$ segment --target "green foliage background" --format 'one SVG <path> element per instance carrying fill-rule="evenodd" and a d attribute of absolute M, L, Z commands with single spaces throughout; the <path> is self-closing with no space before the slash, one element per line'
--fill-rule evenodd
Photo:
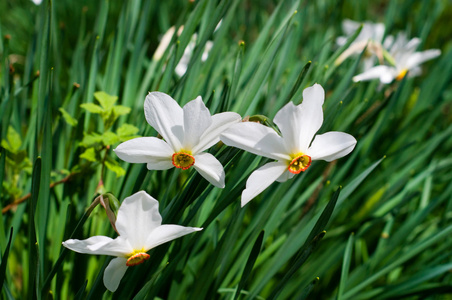
<path fill-rule="evenodd" d="M 452 299 L 452 184 L 452 137 L 452 3 L 446 0 L 422 1 L 300 1 L 206 0 L 192 1 L 47 1 L 39 6 L 25 0 L 0 1 L 0 69 L 1 198 L 0 233 L 2 298 L 7 299 L 150 299 L 157 297 L 164 299 L 275 299 L 421 299 Z M 123 163 L 110 151 L 121 141 L 137 135 L 153 136 L 157 134 L 144 120 L 143 105 L 146 92 L 158 90 L 169 94 L 182 105 L 200 95 L 213 113 L 229 110 L 246 115 L 263 115 L 271 119 L 287 101 L 302 102 L 302 89 L 318 82 L 326 90 L 325 121 L 320 131 L 343 131 L 354 135 L 359 143 L 350 155 L 331 163 L 316 160 L 308 171 L 284 183 L 275 183 L 246 206 L 240 209 L 240 194 L 250 173 L 267 160 L 220 144 L 210 150 L 226 167 L 226 188 L 214 188 L 192 170 L 148 171 L 144 165 Z M 101 278 L 111 257 L 77 254 L 62 248 L 61 242 L 71 237 L 83 239 L 93 235 L 116 236 L 102 207 L 89 208 L 97 193 L 109 192 L 120 200 L 143 188 L 159 201 L 164 223 L 204 227 L 203 231 L 150 250 L 151 260 L 128 271 L 116 293 L 106 291 Z M 335 38 L 341 35 L 341 22 L 346 18 L 386 23 L 386 35 L 406 31 L 409 36 L 423 39 L 419 49 L 440 48 L 443 55 L 423 65 L 423 75 L 379 88 L 379 82 L 355 83 L 350 79 L 360 71 L 360 57 L 350 58 L 338 67 L 332 64 L 343 49 L 336 49 Z M 185 29 L 159 61 L 152 58 L 160 38 L 172 24 Z M 118 97 L 114 121 L 107 112 L 96 114 L 96 90 Z M 180 78 L 173 71 L 194 33 L 199 36 L 186 74 Z M 214 45 L 205 63 L 201 58 L 205 43 L 211 39 Z M 99 138 L 84 144 L 89 135 Z"/>

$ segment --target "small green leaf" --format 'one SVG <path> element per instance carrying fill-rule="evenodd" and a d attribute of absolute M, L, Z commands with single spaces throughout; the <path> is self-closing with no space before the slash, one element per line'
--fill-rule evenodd
<path fill-rule="evenodd" d="M 105 130 L 109 130 L 114 123 L 116 121 L 117 117 L 113 112 L 114 111 L 108 111 L 102 114 L 102 118 L 104 123 Z"/>
<path fill-rule="evenodd" d="M 11 155 L 8 155 L 8 158 L 10 158 L 14 164 L 18 165 L 19 164 L 28 160 L 28 158 L 27 154 L 25 150 L 21 150 L 14 153 L 11 153 Z"/>
<path fill-rule="evenodd" d="M 92 113 L 98 114 L 102 114 L 104 111 L 104 109 L 98 105 L 97 105 L 93 103 L 84 103 L 80 105 L 80 107 Z"/>
<path fill-rule="evenodd" d="M 110 131 L 106 131 L 101 137 L 102 142 L 105 146 L 115 144 L 120 140 L 118 136 L 114 133 Z"/>
<path fill-rule="evenodd" d="M 115 116 L 119 116 L 129 114 L 131 110 L 131 108 L 125 106 L 119 105 L 113 107 L 113 111 L 115 115 Z"/>
<path fill-rule="evenodd" d="M 105 161 L 105 167 L 114 172 L 118 178 L 119 177 L 125 175 L 125 170 L 121 167 L 119 166 L 118 162 L 107 156 L 107 158 Z"/>
<path fill-rule="evenodd" d="M 8 128 L 6 139 L 1 141 L 1 146 L 11 153 L 17 153 L 17 152 L 22 144 L 22 141 L 20 136 L 11 125 Z"/>
<path fill-rule="evenodd" d="M 87 148 L 90 147 L 94 146 L 94 145 L 102 143 L 102 136 L 96 133 L 85 133 L 84 136 L 83 140 L 80 143 L 80 145 Z"/>
<path fill-rule="evenodd" d="M 101 105 L 105 111 L 109 111 L 112 109 L 118 98 L 117 96 L 113 96 L 108 94 L 103 91 L 99 91 L 94 93 L 94 96 L 98 101 Z"/>
<path fill-rule="evenodd" d="M 62 116 L 68 125 L 72 126 L 73 127 L 77 125 L 78 123 L 78 121 L 69 114 L 64 108 L 60 107 L 59 110 L 61 112 Z"/>
<path fill-rule="evenodd" d="M 120 141 L 124 141 L 137 137 L 136 134 L 138 133 L 139 129 L 136 127 L 130 124 L 126 124 L 126 123 L 117 129 L 117 134 L 119 137 Z"/>
<path fill-rule="evenodd" d="M 87 149 L 81 154 L 80 153 L 80 158 L 83 158 L 89 161 L 94 162 L 98 161 L 97 157 L 96 156 L 96 152 L 94 148 L 92 147 L 91 147 Z"/>

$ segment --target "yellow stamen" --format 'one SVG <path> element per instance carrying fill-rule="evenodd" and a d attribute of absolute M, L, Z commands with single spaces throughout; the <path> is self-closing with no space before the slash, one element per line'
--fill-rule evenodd
<path fill-rule="evenodd" d="M 195 158 L 189 153 L 181 151 L 182 152 L 174 153 L 172 156 L 172 163 L 176 168 L 180 168 L 183 170 L 189 169 L 190 167 L 194 165 L 195 162 Z"/>
<path fill-rule="evenodd" d="M 297 155 L 290 163 L 288 167 L 289 172 L 293 173 L 294 174 L 298 174 L 301 172 L 305 171 L 311 164 L 311 157 L 307 155 L 301 154 L 302 155 Z"/>
<path fill-rule="evenodd" d="M 407 73 L 409 71 L 406 69 L 404 69 L 400 71 L 396 78 L 397 81 L 399 81 L 403 79 Z"/>
<path fill-rule="evenodd" d="M 150 255 L 144 252 L 134 252 L 127 260 L 126 265 L 129 266 L 135 266 L 145 262 L 146 260 L 150 258 Z"/>

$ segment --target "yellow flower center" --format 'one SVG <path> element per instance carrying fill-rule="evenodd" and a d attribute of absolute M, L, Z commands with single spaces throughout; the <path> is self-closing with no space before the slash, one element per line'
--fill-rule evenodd
<path fill-rule="evenodd" d="M 129 266 L 135 266 L 140 264 L 150 258 L 150 255 L 145 252 L 144 253 L 144 248 L 143 250 L 135 251 L 131 254 L 127 260 L 126 265 Z"/>
<path fill-rule="evenodd" d="M 176 168 L 180 168 L 183 170 L 189 169 L 190 167 L 194 165 L 195 161 L 195 158 L 188 152 L 180 151 L 182 152 L 174 153 L 172 156 L 172 163 Z"/>
<path fill-rule="evenodd" d="M 396 78 L 397 81 L 399 81 L 403 79 L 407 73 L 409 71 L 406 69 L 404 69 L 400 71 Z"/>
<path fill-rule="evenodd" d="M 290 162 L 288 168 L 289 172 L 293 173 L 294 174 L 298 174 L 301 172 L 305 171 L 311 164 L 311 157 L 307 155 L 301 154 L 297 155 L 296 155 L 294 159 Z"/>

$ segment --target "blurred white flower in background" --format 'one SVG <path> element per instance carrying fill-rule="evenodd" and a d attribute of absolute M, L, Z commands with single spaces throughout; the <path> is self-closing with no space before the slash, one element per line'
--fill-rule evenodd
<path fill-rule="evenodd" d="M 364 66 L 364 70 L 371 68 L 375 63 L 375 55 L 381 63 L 383 60 L 382 44 L 385 31 L 385 25 L 381 23 L 364 22 L 364 23 L 352 21 L 352 20 L 347 19 L 342 22 L 342 29 L 346 36 L 341 36 L 336 39 L 337 46 L 343 46 L 347 41 L 359 28 L 362 24 L 362 29 L 356 38 L 344 52 L 336 59 L 335 63 L 337 66 L 350 56 L 360 54 L 366 48 L 366 52 L 363 59 Z"/>
<path fill-rule="evenodd" d="M 420 64 L 437 57 L 442 53 L 439 49 L 432 49 L 420 52 L 415 52 L 421 41 L 419 38 L 415 38 L 408 40 L 405 33 L 400 33 L 395 40 L 392 36 L 388 36 L 385 40 L 384 45 L 388 50 L 389 56 L 385 54 L 386 61 L 391 65 L 381 65 L 373 67 L 360 74 L 353 77 L 355 82 L 379 79 L 381 83 L 386 84 L 390 83 L 394 80 L 401 80 L 408 74 L 409 77 L 421 75 L 421 71 Z"/>
<path fill-rule="evenodd" d="M 189 63 L 192 57 L 194 50 L 196 46 L 197 38 L 198 38 L 197 33 L 193 34 L 191 39 L 189 43 L 185 49 L 182 57 L 177 65 L 175 69 L 176 74 L 180 77 L 181 77 L 186 73 L 188 66 Z M 207 60 L 209 53 L 213 46 L 213 42 L 211 41 L 207 41 L 205 45 L 204 50 L 201 57 L 201 61 L 203 62 Z"/>
<path fill-rule="evenodd" d="M 195 32 L 192 36 L 190 41 L 184 51 L 183 55 L 177 65 L 175 69 L 176 74 L 181 77 L 186 73 L 188 65 L 192 57 L 198 38 L 198 36 Z M 175 26 L 173 26 L 167 30 L 167 31 L 162 37 L 159 45 L 153 55 L 153 60 L 157 61 L 160 60 L 170 44 L 172 38 L 175 33 Z M 213 46 L 213 42 L 209 40 L 206 42 L 201 58 L 202 63 L 207 60 L 209 53 Z M 184 29 L 184 26 L 181 26 L 177 32 L 178 38 L 182 33 Z M 214 32 L 218 30 L 221 25 L 221 20 L 216 27 Z M 175 48 L 172 47 L 171 50 Z"/>

